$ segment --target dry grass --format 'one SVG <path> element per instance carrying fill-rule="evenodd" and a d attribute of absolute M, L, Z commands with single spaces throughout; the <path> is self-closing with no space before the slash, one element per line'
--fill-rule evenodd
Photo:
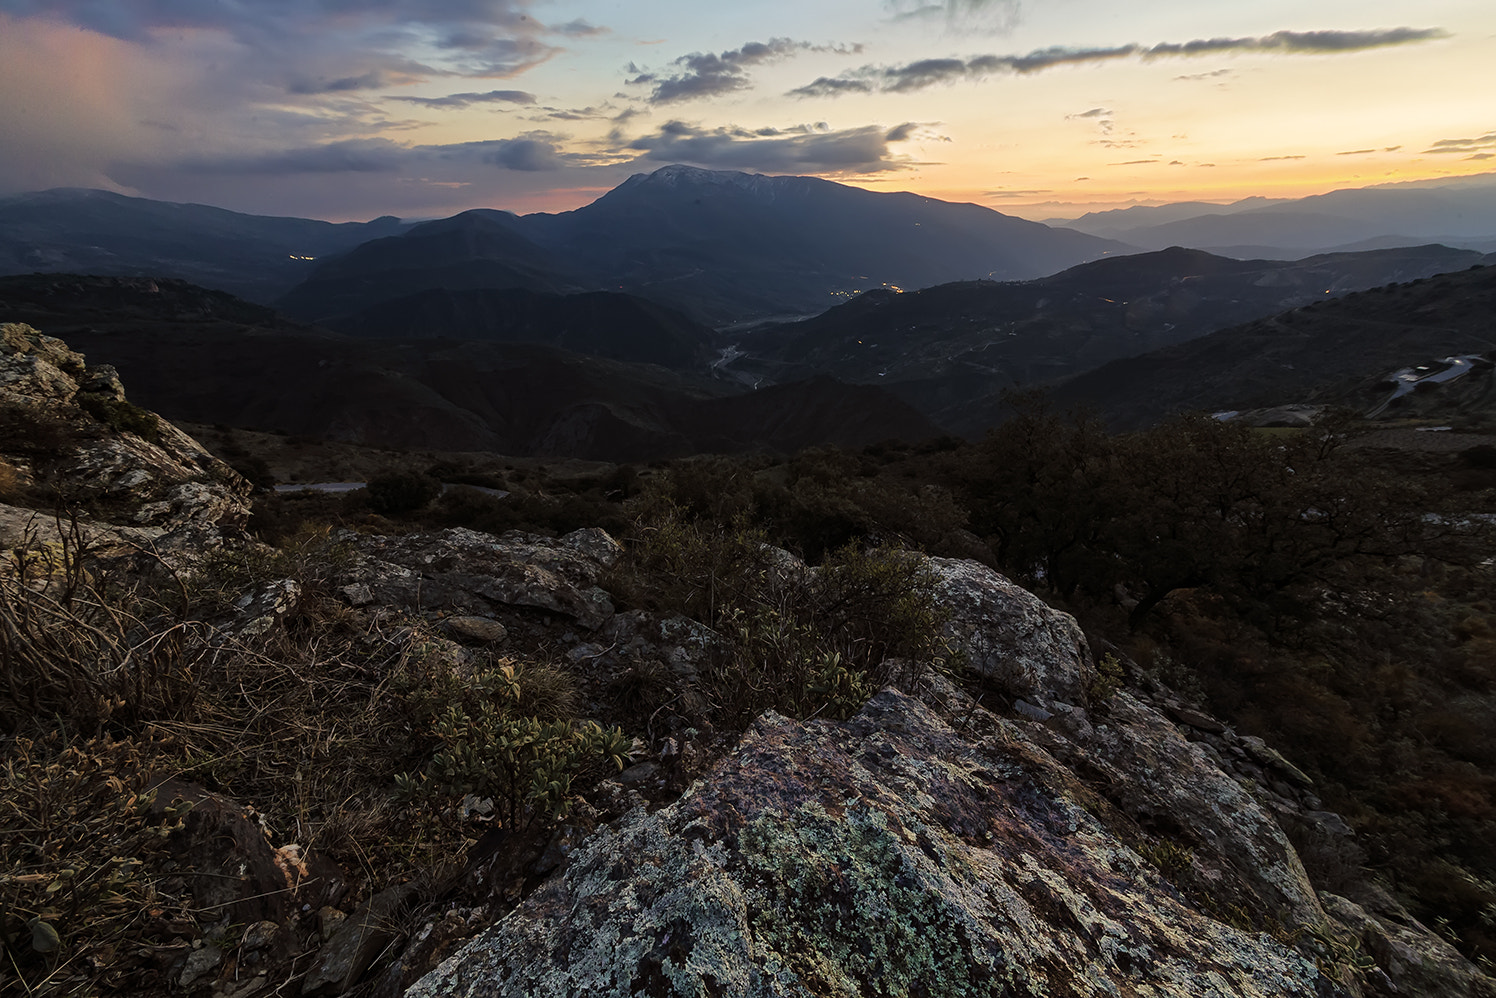
<path fill-rule="evenodd" d="M 420 767 L 433 746 L 420 721 L 429 690 L 450 686 L 463 665 L 416 620 L 368 618 L 323 594 L 319 572 L 336 553 L 313 535 L 301 547 L 271 555 L 240 552 L 206 566 L 190 584 L 119 586 L 92 572 L 80 548 L 70 546 L 15 561 L 0 582 L 0 989 L 43 996 L 152 988 L 169 960 L 204 930 L 167 912 L 168 866 L 159 845 L 171 827 L 145 815 L 146 787 L 174 776 L 255 806 L 275 846 L 292 843 L 342 864 L 358 896 L 463 855 L 465 831 L 449 808 L 395 803 L 393 776 Z M 299 570 L 303 596 L 282 625 L 259 638 L 238 637 L 220 623 L 225 593 Z M 554 670 L 535 668 L 531 703 L 566 701 L 570 688 Z"/>

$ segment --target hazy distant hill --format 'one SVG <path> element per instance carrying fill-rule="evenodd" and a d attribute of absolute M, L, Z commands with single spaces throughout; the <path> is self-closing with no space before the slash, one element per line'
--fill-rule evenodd
<path fill-rule="evenodd" d="M 920 441 L 941 432 L 916 411 L 877 387 L 843 385 L 826 378 L 737 396 L 727 384 L 646 365 L 586 356 L 544 345 L 435 339 L 393 340 L 357 339 L 283 319 L 267 309 L 177 281 L 50 275 L 0 278 L 0 322 L 20 321 L 64 338 L 93 362 L 114 364 L 131 386 L 131 399 L 171 418 L 397 448 L 495 451 L 504 454 L 642 460 L 711 451 L 794 450 L 816 444 L 859 446 L 890 439 Z"/>
<path fill-rule="evenodd" d="M 1347 292 L 1461 269 L 1485 260 L 1479 253 L 1432 246 L 1351 254 L 1324 255 L 1297 262 L 1233 260 L 1181 248 L 1094 261 L 1039 280 L 1019 283 L 971 282 L 939 286 L 912 293 L 871 292 L 811 320 L 762 328 L 735 339 L 743 355 L 725 369 L 751 381 L 801 378 L 820 371 L 848 381 L 881 384 L 921 409 L 934 421 L 961 433 L 978 434 L 999 417 L 997 398 L 1007 388 L 1044 383 L 1106 363 Z"/>
<path fill-rule="evenodd" d="M 1341 190 L 1295 200 L 1252 198 L 1226 205 L 1195 202 L 1090 213 L 1072 221 L 1049 220 L 1054 224 L 1150 249 L 1181 245 L 1237 256 L 1245 254 L 1295 258 L 1315 251 L 1383 247 L 1436 242 L 1490 252 L 1496 249 L 1496 173 L 1470 177 L 1400 183 Z"/>
<path fill-rule="evenodd" d="M 1390 374 L 1404 368 L 1435 365 L 1445 357 L 1466 354 L 1496 355 L 1496 267 L 1488 266 L 1370 290 L 1287 312 L 1136 357 L 1115 361 L 1069 380 L 1054 391 L 1057 404 L 1095 406 L 1115 427 L 1138 427 L 1177 412 L 1235 410 L 1296 403 L 1335 403 L 1370 412 L 1391 395 Z M 1489 368 L 1482 368 L 1466 384 L 1450 383 L 1462 406 L 1496 414 L 1496 386 L 1491 385 Z"/>
<path fill-rule="evenodd" d="M 580 353 L 631 362 L 659 364 L 666 367 L 702 369 L 715 354 L 713 330 L 668 307 L 631 295 L 613 292 L 593 292 L 569 295 L 546 294 L 521 289 L 481 290 L 428 290 L 384 303 L 327 323 L 331 328 L 359 337 L 414 339 L 443 337 L 451 339 L 546 344 Z"/>
<path fill-rule="evenodd" d="M 531 290 L 619 289 L 676 307 L 715 325 L 774 315 L 819 312 L 859 290 L 887 285 L 914 288 L 961 279 L 1019 279 L 1036 277 L 1128 247 L 1079 233 L 1014 218 L 974 204 L 955 204 L 907 193 L 878 193 L 806 177 L 770 177 L 673 166 L 632 178 L 588 206 L 567 213 L 518 216 L 497 212 L 471 212 L 424 226 L 324 264 L 280 303 L 292 314 L 320 319 L 345 314 L 425 288 L 527 288 Z"/>
<path fill-rule="evenodd" d="M 402 231 L 407 226 L 391 216 L 364 223 L 337 224 L 316 220 L 249 215 L 201 205 L 178 204 L 124 196 L 100 190 L 60 189 L 0 198 L 0 275 L 40 272 L 64 272 L 180 278 L 259 302 L 273 301 L 311 272 L 315 258 L 347 250 L 368 240 Z"/>

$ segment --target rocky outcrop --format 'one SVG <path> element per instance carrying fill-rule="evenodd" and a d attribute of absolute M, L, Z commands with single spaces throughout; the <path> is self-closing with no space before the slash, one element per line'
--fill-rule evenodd
<path fill-rule="evenodd" d="M 397 608 L 417 612 L 440 609 L 443 613 L 469 617 L 491 617 L 496 611 L 539 610 L 564 617 L 587 631 L 599 629 L 615 611 L 609 596 L 597 584 L 599 577 L 622 553 L 621 547 L 604 531 L 594 528 L 575 531 L 556 540 L 512 530 L 499 537 L 463 528 L 454 528 L 435 534 L 415 534 L 397 537 L 345 535 L 352 561 L 340 574 L 339 585 L 354 605 Z"/>
<path fill-rule="evenodd" d="M 1007 694 L 1048 710 L 1087 703 L 1087 686 L 1095 673 L 1085 636 L 1072 616 L 1052 609 L 1035 596 L 976 561 L 931 558 L 941 604 L 950 615 L 946 630 L 955 647 L 963 653 L 966 667 Z"/>
<path fill-rule="evenodd" d="M 242 528 L 249 515 L 248 483 L 175 426 L 129 403 L 112 366 L 90 366 L 63 342 L 19 323 L 0 325 L 0 429 L 14 430 L 0 435 L 0 547 L 42 550 L 69 541 L 83 541 L 95 554 L 114 555 L 147 549 L 166 559 L 184 562 Z"/>
<path fill-rule="evenodd" d="M 734 755 L 676 803 L 651 815 L 639 809 L 580 849 L 557 878 L 410 991 L 413 996 L 708 995 L 1031 995 L 1198 994 L 1325 997 L 1353 993 L 1320 971 L 1313 960 L 1266 936 L 1226 925 L 1183 897 L 1120 835 L 1113 815 L 1055 760 L 1029 744 L 1017 728 L 977 708 L 953 713 L 936 692 L 919 699 L 887 689 L 848 723 L 798 723 L 770 714 L 755 723 Z"/>

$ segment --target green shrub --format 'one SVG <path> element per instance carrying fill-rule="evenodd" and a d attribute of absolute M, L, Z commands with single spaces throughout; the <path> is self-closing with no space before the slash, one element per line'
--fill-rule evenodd
<path fill-rule="evenodd" d="M 374 477 L 369 481 L 366 489 L 368 506 L 372 511 L 381 515 L 392 515 L 416 511 L 425 507 L 442 493 L 442 484 L 430 476 L 417 472 L 393 472 Z"/>
<path fill-rule="evenodd" d="M 459 798 L 468 795 L 493 798 L 509 829 L 548 824 L 564 818 L 570 806 L 572 781 L 591 763 L 608 763 L 622 770 L 631 743 L 618 728 L 603 728 L 595 722 L 577 722 L 566 718 L 538 716 L 524 712 L 523 670 L 507 662 L 472 676 L 469 695 L 449 705 L 430 727 L 440 746 L 422 773 L 396 777 L 397 792 L 407 800 L 431 793 Z"/>
<path fill-rule="evenodd" d="M 859 708 L 879 687 L 895 679 L 907 665 L 911 673 L 945 663 L 949 652 L 939 634 L 943 619 L 934 599 L 934 577 L 923 558 L 898 549 L 845 547 L 831 554 L 818 569 L 809 569 L 768 545 L 763 532 L 740 517 L 727 524 L 687 519 L 683 510 L 666 502 L 651 507 L 652 520 L 638 523 L 627 563 L 610 581 L 622 600 L 658 611 L 684 614 L 715 630 L 723 640 L 702 671 L 700 691 L 723 723 L 741 726 L 766 709 L 801 718 L 817 715 L 844 717 Z"/>

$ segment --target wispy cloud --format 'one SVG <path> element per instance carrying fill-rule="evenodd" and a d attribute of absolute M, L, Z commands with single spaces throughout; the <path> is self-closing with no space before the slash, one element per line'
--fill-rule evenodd
<path fill-rule="evenodd" d="M 509 103 L 527 105 L 536 103 L 536 96 L 525 91 L 509 90 L 496 90 L 483 93 L 460 93 L 437 97 L 428 97 L 393 95 L 386 95 L 386 100 L 405 102 L 436 109 L 462 109 L 475 104 L 492 103 Z"/>
<path fill-rule="evenodd" d="M 1290 55 L 1341 54 L 1432 40 L 1448 36 L 1441 28 L 1417 29 L 1407 27 L 1382 30 L 1293 32 L 1281 31 L 1261 37 L 1198 39 L 1180 43 L 1165 42 L 1150 46 L 1132 44 L 1109 47 L 1078 48 L 1050 47 L 1019 55 L 981 55 L 968 58 L 933 58 L 892 66 L 865 66 L 839 77 L 823 77 L 788 93 L 797 97 L 828 97 L 850 92 L 911 92 L 942 84 L 978 80 L 1001 74 L 1030 74 L 1068 65 L 1099 64 L 1119 60 L 1136 59 L 1145 61 L 1233 53 L 1261 53 Z"/>
<path fill-rule="evenodd" d="M 748 69 L 753 66 L 790 57 L 804 51 L 857 53 L 861 46 L 825 46 L 784 38 L 773 38 L 766 42 L 749 42 L 737 49 L 714 53 L 692 53 L 678 58 L 671 63 L 675 70 L 664 72 L 647 72 L 631 64 L 629 72 L 636 74 L 626 82 L 632 85 L 653 85 L 648 101 L 657 105 L 725 94 L 752 87 Z"/>
<path fill-rule="evenodd" d="M 1428 149 L 1423 151 L 1427 154 L 1449 154 L 1468 153 L 1487 148 L 1496 148 L 1496 131 L 1492 131 L 1476 137 L 1442 139 L 1433 143 Z"/>

